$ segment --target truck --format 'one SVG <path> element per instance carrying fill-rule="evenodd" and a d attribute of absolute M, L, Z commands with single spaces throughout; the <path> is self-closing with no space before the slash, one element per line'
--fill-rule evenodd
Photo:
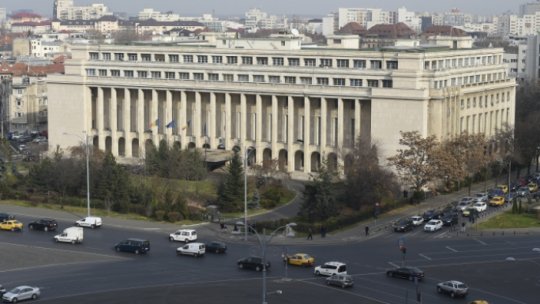
<path fill-rule="evenodd" d="M 81 227 L 71 227 L 64 229 L 65 230 L 61 234 L 54 236 L 55 243 L 56 242 L 63 242 L 75 244 L 79 244 L 82 243 L 83 239 L 83 228 Z"/>

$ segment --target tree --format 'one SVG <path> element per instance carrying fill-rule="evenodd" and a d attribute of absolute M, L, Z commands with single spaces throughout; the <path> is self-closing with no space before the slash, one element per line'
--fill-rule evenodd
<path fill-rule="evenodd" d="M 300 216 L 310 222 L 325 220 L 338 214 L 338 210 L 335 199 L 335 194 L 332 188 L 333 181 L 337 178 L 336 174 L 327 168 L 326 164 L 324 162 L 320 168 L 318 174 L 311 176 L 312 181 L 305 185 L 304 194 L 304 200 L 302 203 L 299 213 Z"/>
<path fill-rule="evenodd" d="M 237 211 L 241 209 L 243 198 L 243 187 L 244 169 L 239 154 L 236 150 L 227 168 L 227 175 L 225 179 L 218 188 L 218 205 L 222 211 L 228 212 L 231 211 Z"/>
<path fill-rule="evenodd" d="M 417 131 L 410 132 L 400 132 L 401 134 L 400 145 L 405 146 L 407 149 L 397 149 L 398 154 L 392 157 L 388 158 L 389 163 L 396 167 L 398 173 L 402 180 L 409 184 L 415 191 L 421 191 L 423 187 L 433 180 L 436 172 L 436 168 L 434 160 L 434 151 L 438 144 L 437 140 L 434 136 L 430 136 L 424 139 Z"/>
<path fill-rule="evenodd" d="M 538 158 L 540 151 L 537 147 L 540 147 L 540 125 L 538 122 L 540 119 L 540 86 L 532 83 L 526 83 L 518 87 L 516 98 L 516 102 L 515 137 L 515 154 L 519 156 L 519 160 L 522 165 L 526 166 L 529 174 L 532 160 Z"/>

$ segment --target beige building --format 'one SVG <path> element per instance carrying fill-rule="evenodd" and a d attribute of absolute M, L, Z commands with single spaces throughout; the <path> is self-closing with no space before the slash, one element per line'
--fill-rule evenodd
<path fill-rule="evenodd" d="M 347 165 L 351 150 L 359 136 L 379 145 L 383 159 L 394 154 L 399 147 L 400 131 L 418 131 L 424 136 L 435 135 L 441 140 L 465 131 L 493 135 L 505 124 L 514 125 L 515 97 L 515 80 L 508 77 L 502 58 L 503 50 L 498 48 L 476 49 L 451 49 L 447 47 L 398 47 L 375 50 L 315 47 L 303 48 L 298 37 L 284 36 L 270 39 L 218 39 L 215 44 L 157 45 L 95 45 L 73 46 L 72 59 L 65 62 L 65 75 L 53 75 L 48 78 L 49 102 L 49 143 L 65 148 L 79 144 L 80 140 L 64 133 L 83 135 L 86 131 L 94 145 L 125 160 L 144 157 L 146 146 L 162 141 L 187 147 L 230 150 L 234 148 L 254 147 L 253 161 L 278 160 L 281 168 L 300 178 L 317 171 L 322 161 L 327 159 L 330 166 Z"/>
<path fill-rule="evenodd" d="M 43 131 L 47 129 L 47 85 L 45 80 L 38 77 L 23 76 L 21 77 L 13 77 L 11 86 L 12 92 L 9 100 L 8 113 L 8 131 L 19 133 L 35 131 Z"/>

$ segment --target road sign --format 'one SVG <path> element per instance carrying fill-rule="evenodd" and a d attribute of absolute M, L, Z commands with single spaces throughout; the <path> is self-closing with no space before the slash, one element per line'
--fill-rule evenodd
<path fill-rule="evenodd" d="M 398 241 L 398 245 L 400 249 L 405 246 L 405 239 L 404 237 L 400 237 Z"/>

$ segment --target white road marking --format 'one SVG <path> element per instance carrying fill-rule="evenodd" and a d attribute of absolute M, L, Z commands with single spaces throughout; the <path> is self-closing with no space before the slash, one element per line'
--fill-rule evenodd
<path fill-rule="evenodd" d="M 454 252 L 458 252 L 459 251 L 449 246 L 446 246 L 447 249 Z"/>
<path fill-rule="evenodd" d="M 432 258 L 429 257 L 425 255 L 420 253 L 421 254 L 417 254 L 420 256 L 430 261 L 432 261 Z"/>
<path fill-rule="evenodd" d="M 389 262 L 387 263 L 396 268 L 398 268 L 400 267 L 396 264 L 392 262 Z"/>
<path fill-rule="evenodd" d="M 488 244 L 483 241 L 482 241 L 478 239 L 474 238 L 474 240 L 485 246 L 488 245 Z"/>
<path fill-rule="evenodd" d="M 445 231 L 433 237 L 436 238 L 441 238 L 445 237 L 445 236 L 448 232 L 449 231 Z"/>

